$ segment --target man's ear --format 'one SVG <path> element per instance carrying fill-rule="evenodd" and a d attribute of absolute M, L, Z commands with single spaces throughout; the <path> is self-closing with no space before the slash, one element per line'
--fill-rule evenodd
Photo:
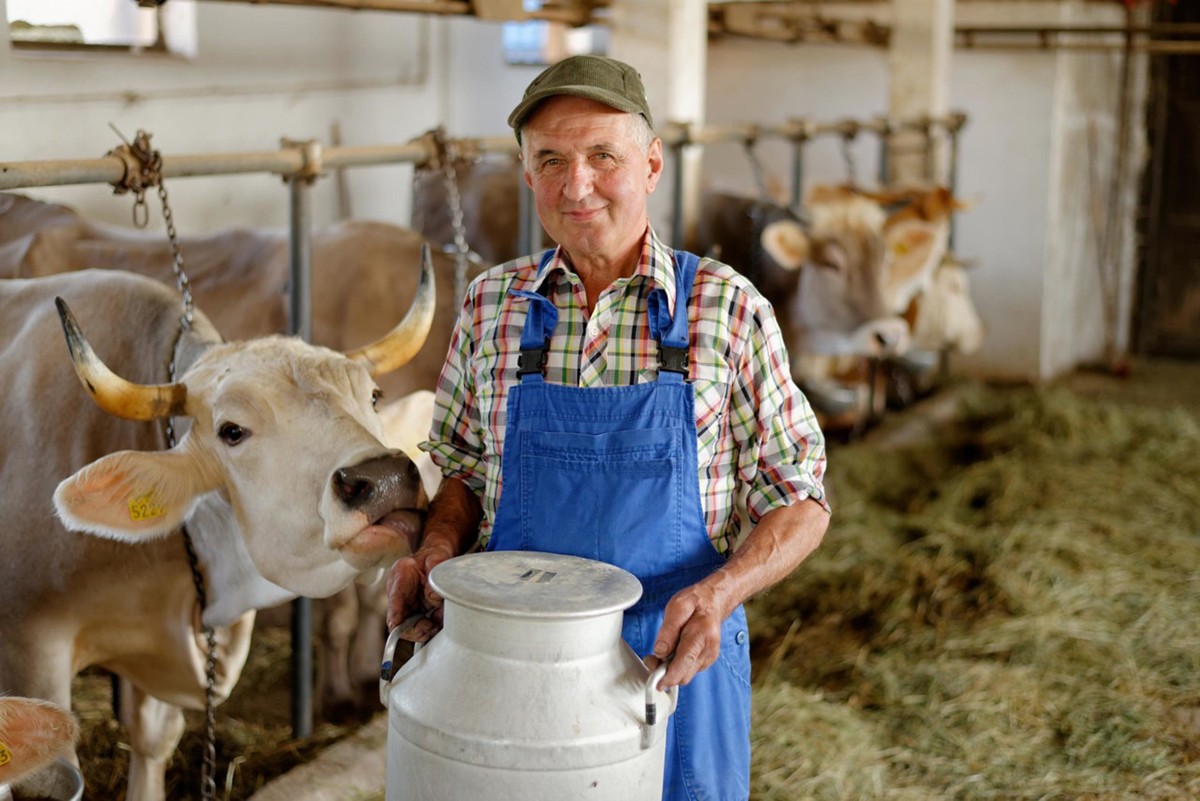
<path fill-rule="evenodd" d="M 183 523 L 200 497 L 215 487 L 205 481 L 195 460 L 186 454 L 174 451 L 152 452 L 123 451 L 100 458 L 60 483 L 54 494 L 54 502 L 58 516 L 68 528 L 127 542 L 134 542 L 168 533 Z"/>
<path fill-rule="evenodd" d="M 649 170 L 647 190 L 648 194 L 653 192 L 663 172 L 665 164 L 663 154 L 663 147 L 661 138 L 655 137 L 650 146 L 648 152 L 648 162 Z"/>

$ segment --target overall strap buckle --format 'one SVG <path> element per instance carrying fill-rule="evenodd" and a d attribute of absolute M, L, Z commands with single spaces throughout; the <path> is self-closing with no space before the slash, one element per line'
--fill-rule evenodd
<path fill-rule="evenodd" d="M 547 359 L 551 340 L 547 337 L 541 347 L 521 349 L 518 360 L 517 376 L 521 377 L 527 374 L 543 374 Z"/>
<path fill-rule="evenodd" d="M 689 351 L 687 347 L 674 347 L 666 345 L 660 339 L 658 349 L 659 371 L 669 372 L 681 374 L 686 378 L 689 372 Z"/>

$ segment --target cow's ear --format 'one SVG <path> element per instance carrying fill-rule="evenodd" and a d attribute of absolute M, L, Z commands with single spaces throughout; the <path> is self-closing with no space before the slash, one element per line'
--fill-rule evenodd
<path fill-rule="evenodd" d="M 173 531 L 186 519 L 199 497 L 212 488 L 203 481 L 202 473 L 188 455 L 172 451 L 152 452 L 123 451 L 101 458 L 60 483 L 54 495 L 54 502 L 58 514 L 68 528 L 128 542 L 134 542 Z"/>
<path fill-rule="evenodd" d="M 890 228 L 886 235 L 886 246 L 891 257 L 890 273 L 889 278 L 894 282 L 905 283 L 913 281 L 924 281 L 930 276 L 937 265 L 934 259 L 934 253 L 938 243 L 939 225 L 917 220 L 907 220 Z"/>
<path fill-rule="evenodd" d="M 794 220 L 782 219 L 773 222 L 764 227 L 760 240 L 763 248 L 778 265 L 786 270 L 793 271 L 798 269 L 809 259 L 810 245 L 808 237 L 800 224 Z"/>

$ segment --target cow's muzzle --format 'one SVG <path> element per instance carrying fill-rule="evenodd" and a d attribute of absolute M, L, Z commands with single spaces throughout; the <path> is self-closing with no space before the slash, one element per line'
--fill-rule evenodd
<path fill-rule="evenodd" d="M 365 557 L 385 557 L 393 559 L 411 553 L 419 541 L 427 499 L 424 492 L 419 471 L 410 458 L 403 453 L 397 452 L 336 470 L 331 477 L 333 496 L 350 512 L 361 517 L 366 526 L 347 541 L 338 546 L 344 556 L 354 562 Z"/>

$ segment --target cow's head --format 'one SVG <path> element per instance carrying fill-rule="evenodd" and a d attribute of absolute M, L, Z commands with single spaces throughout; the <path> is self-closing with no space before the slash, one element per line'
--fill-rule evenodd
<path fill-rule="evenodd" d="M 796 286 L 781 309 L 777 303 L 777 312 L 789 316 L 794 334 L 788 343 L 794 361 L 807 352 L 828 355 L 853 354 L 879 356 L 903 351 L 908 343 L 908 325 L 890 307 L 887 281 L 888 256 L 884 234 L 885 214 L 879 204 L 854 192 L 840 188 L 822 188 L 811 196 L 807 209 L 808 224 L 789 218 L 778 219 L 763 228 L 761 244 L 780 270 L 797 272 Z"/>
<path fill-rule="evenodd" d="M 189 366 L 177 384 L 135 385 L 114 374 L 99 360 L 60 299 L 59 307 L 76 372 L 99 407 L 127 419 L 189 418 L 191 427 L 175 447 L 161 452 L 122 451 L 101 458 L 62 482 L 53 496 L 58 514 L 70 528 L 130 542 L 168 533 L 186 521 L 200 499 L 213 492 L 231 506 L 251 559 L 262 576 L 290 591 L 318 598 L 339 591 L 362 571 L 381 566 L 411 552 L 418 538 L 426 500 L 416 468 L 407 456 L 382 445 L 383 428 L 374 408 L 379 393 L 373 377 L 401 366 L 417 353 L 429 331 L 434 305 L 433 267 L 426 249 L 418 294 L 401 324 L 374 345 L 344 355 L 291 337 L 271 337 L 247 342 L 213 344 Z"/>
<path fill-rule="evenodd" d="M 887 255 L 886 288 L 888 307 L 897 313 L 903 313 L 916 296 L 930 289 L 941 264 L 947 255 L 952 217 L 956 212 L 968 209 L 972 205 L 955 197 L 946 186 L 912 187 L 892 191 L 860 192 L 863 196 L 879 203 L 887 214 L 884 229 Z"/>

